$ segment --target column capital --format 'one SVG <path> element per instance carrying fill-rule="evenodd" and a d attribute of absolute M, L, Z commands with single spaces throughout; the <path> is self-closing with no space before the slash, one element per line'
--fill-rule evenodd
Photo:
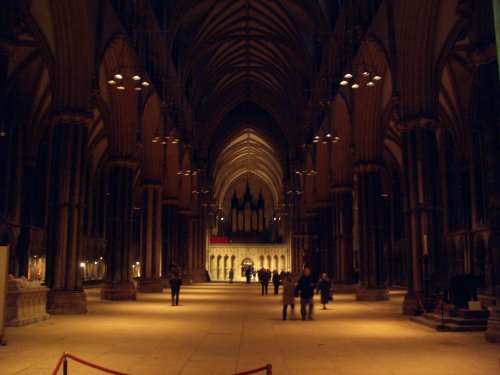
<path fill-rule="evenodd" d="M 335 185 L 331 187 L 330 191 L 332 194 L 341 193 L 350 193 L 354 191 L 354 189 L 352 185 Z"/>
<path fill-rule="evenodd" d="M 331 208 L 332 206 L 332 202 L 329 200 L 328 200 L 317 201 L 316 206 L 318 208 Z"/>
<path fill-rule="evenodd" d="M 139 165 L 138 161 L 132 158 L 113 158 L 109 160 L 108 165 L 111 168 L 126 168 L 135 169 Z"/>
<path fill-rule="evenodd" d="M 166 197 L 168 198 L 164 198 L 162 201 L 163 204 L 172 205 L 178 205 L 179 202 L 178 199 L 177 199 L 173 197 Z"/>
<path fill-rule="evenodd" d="M 56 111 L 51 114 L 51 122 L 57 125 L 60 124 L 80 124 L 85 126 L 89 126 L 92 121 L 94 117 L 93 113 L 85 110 L 75 109 L 63 109 Z"/>
<path fill-rule="evenodd" d="M 398 130 L 402 132 L 421 128 L 422 129 L 426 128 L 429 129 L 435 129 L 440 128 L 441 124 L 439 120 L 429 116 L 423 115 L 421 116 L 417 116 L 410 118 L 404 118 L 397 122 L 396 126 Z"/>
<path fill-rule="evenodd" d="M 354 168 L 354 172 L 356 175 L 364 173 L 381 173 L 383 169 L 383 164 L 382 164 L 378 162 L 359 162 Z"/>
<path fill-rule="evenodd" d="M 161 190 L 165 187 L 163 185 L 160 181 L 152 180 L 145 180 L 144 182 L 143 180 L 141 187 L 146 190 Z"/>

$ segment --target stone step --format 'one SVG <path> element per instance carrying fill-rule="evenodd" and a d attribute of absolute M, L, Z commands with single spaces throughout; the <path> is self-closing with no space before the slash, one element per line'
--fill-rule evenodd
<path fill-rule="evenodd" d="M 477 310 L 461 309 L 457 309 L 456 313 L 458 318 L 471 319 L 485 319 L 487 320 L 489 316 L 489 311 L 485 309 L 483 310 Z"/>
<path fill-rule="evenodd" d="M 487 323 L 488 319 L 474 319 L 470 318 L 466 319 L 457 317 L 453 317 L 447 316 L 445 313 L 444 317 L 443 322 L 452 324 L 463 325 L 487 325 Z M 441 322 L 441 313 L 437 312 L 433 314 L 429 314 L 425 315 L 426 318 L 440 322 Z"/>
<path fill-rule="evenodd" d="M 444 323 L 442 328 L 440 328 L 442 322 L 427 318 L 423 316 L 411 316 L 410 321 L 441 331 L 456 332 L 471 332 L 486 331 L 487 327 L 486 325 L 461 325 L 453 323 Z"/>

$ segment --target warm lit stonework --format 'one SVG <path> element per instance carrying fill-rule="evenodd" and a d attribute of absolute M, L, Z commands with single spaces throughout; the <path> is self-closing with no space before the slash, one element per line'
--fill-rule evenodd
<path fill-rule="evenodd" d="M 169 293 L 171 280 L 186 287 L 209 282 L 255 282 L 283 278 L 289 272 L 295 283 L 306 268 L 311 269 L 311 286 L 326 272 L 336 294 L 353 298 L 350 315 L 363 308 L 365 326 L 371 325 L 379 306 L 397 307 L 398 319 L 459 335 L 480 335 L 488 346 L 500 342 L 500 94 L 499 75 L 500 3 L 496 0 L 110 0 L 60 1 L 20 0 L 3 2 L 0 14 L 0 303 L 0 312 L 8 311 L 7 320 L 0 315 L 0 343 L 4 340 L 3 325 L 37 324 L 48 316 L 70 315 L 83 320 L 92 313 L 88 296 L 92 294 L 92 307 L 138 306 Z M 8 275 L 44 286 L 36 292 L 4 286 Z M 21 331 L 9 328 L 8 334 L 16 337 Z"/>

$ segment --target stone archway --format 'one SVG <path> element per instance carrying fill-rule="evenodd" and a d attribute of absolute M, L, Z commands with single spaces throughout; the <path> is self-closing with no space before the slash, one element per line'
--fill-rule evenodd
<path fill-rule="evenodd" d="M 254 268 L 254 264 L 253 260 L 249 258 L 245 258 L 241 263 L 241 277 L 245 277 L 245 273 L 247 269 L 250 269 L 251 272 Z"/>

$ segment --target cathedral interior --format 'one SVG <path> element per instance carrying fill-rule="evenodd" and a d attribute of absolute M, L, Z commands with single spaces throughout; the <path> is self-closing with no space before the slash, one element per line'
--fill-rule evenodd
<path fill-rule="evenodd" d="M 132 301 L 141 293 L 161 293 L 172 272 L 179 271 L 187 285 L 227 279 L 228 268 L 260 267 L 289 271 L 298 277 L 307 265 L 316 277 L 326 272 L 338 291 L 351 292 L 356 301 L 388 301 L 391 289 L 404 291 L 398 313 L 414 317 L 440 300 L 449 309 L 467 308 L 467 302 L 479 301 L 487 341 L 500 342 L 500 100 L 497 40 L 500 36 L 500 4 L 494 0 L 68 0 L 3 1 L 0 24 L 0 246 L 6 257 L 5 273 L 47 286 L 46 309 L 47 314 L 87 314 L 87 286 L 99 286 L 101 301 Z"/>

